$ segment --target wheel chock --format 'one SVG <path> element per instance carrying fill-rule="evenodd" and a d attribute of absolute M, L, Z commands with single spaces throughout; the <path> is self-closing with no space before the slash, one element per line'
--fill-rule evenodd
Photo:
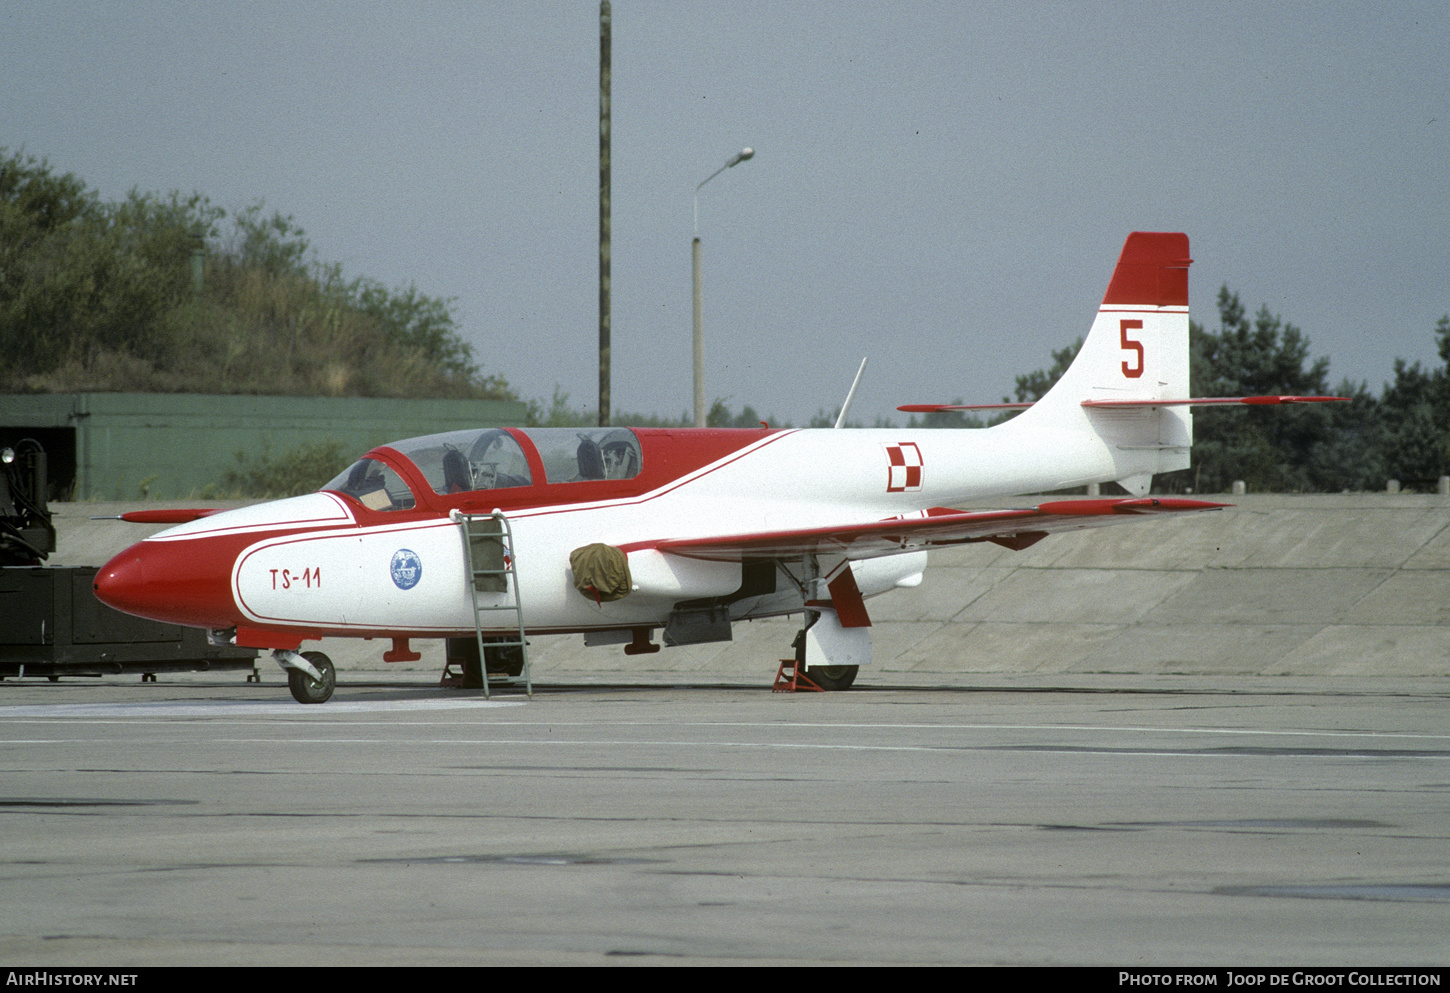
<path fill-rule="evenodd" d="M 463 659 L 445 658 L 445 664 L 440 677 L 439 685 L 440 689 L 457 689 L 462 688 L 465 677 L 462 671 L 455 672 L 453 668 L 456 661 L 461 670 Z"/>
<path fill-rule="evenodd" d="M 812 681 L 806 673 L 800 671 L 795 659 L 782 659 L 771 692 L 789 692 L 804 691 L 825 692 L 822 688 Z"/>

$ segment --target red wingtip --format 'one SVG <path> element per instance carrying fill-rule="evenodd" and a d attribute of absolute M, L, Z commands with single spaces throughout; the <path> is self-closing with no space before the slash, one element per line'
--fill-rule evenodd
<path fill-rule="evenodd" d="M 1331 396 L 1269 395 L 1265 396 L 1251 396 L 1240 398 L 1236 398 L 1239 403 L 1250 405 L 1271 405 L 1347 401 L 1353 398 Z"/>

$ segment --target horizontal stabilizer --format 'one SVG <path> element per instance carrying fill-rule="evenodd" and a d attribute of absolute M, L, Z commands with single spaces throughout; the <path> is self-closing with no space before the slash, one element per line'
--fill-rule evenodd
<path fill-rule="evenodd" d="M 980 404 L 971 405 L 963 404 L 911 404 L 901 405 L 895 408 L 899 411 L 911 413 L 926 413 L 968 410 L 1012 410 L 1025 409 L 1033 405 L 1025 403 Z"/>
<path fill-rule="evenodd" d="M 1082 401 L 1082 406 L 1092 408 L 1108 407 L 1117 408 L 1140 408 L 1166 406 L 1205 406 L 1231 404 L 1256 405 L 1270 405 L 1346 401 L 1352 399 L 1347 397 L 1321 396 L 1264 395 L 1260 396 L 1169 399 L 1111 399 Z"/>
<path fill-rule="evenodd" d="M 1121 399 L 1083 400 L 1080 405 L 1087 407 L 1141 408 L 1167 406 L 1205 406 L 1230 404 L 1253 405 L 1270 405 L 1346 401 L 1353 398 L 1328 396 L 1263 395 L 1258 396 L 1167 399 Z M 986 410 L 1014 410 L 1030 408 L 1033 403 L 980 404 L 913 404 L 899 405 L 896 410 L 911 413 L 927 413 L 953 411 Z"/>

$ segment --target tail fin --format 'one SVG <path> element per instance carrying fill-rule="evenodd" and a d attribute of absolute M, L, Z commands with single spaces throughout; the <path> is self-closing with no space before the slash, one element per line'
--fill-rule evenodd
<path fill-rule="evenodd" d="M 1153 474 L 1188 467 L 1192 435 L 1191 415 L 1186 407 L 1084 408 L 1084 400 L 1120 400 L 1185 399 L 1189 397 L 1188 236 L 1182 233 L 1134 232 L 1128 237 L 1091 330 L 1072 364 L 1047 394 L 1014 421 L 1041 426 L 1086 429 L 1098 435 L 1112 449 L 1117 481 L 1136 494 L 1146 493 Z"/>

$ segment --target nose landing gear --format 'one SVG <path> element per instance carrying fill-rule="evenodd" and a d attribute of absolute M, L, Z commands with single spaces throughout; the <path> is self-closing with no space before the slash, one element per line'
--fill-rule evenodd
<path fill-rule="evenodd" d="M 335 669 L 328 656 L 320 652 L 299 653 L 285 650 L 273 650 L 274 659 L 287 671 L 289 690 L 296 701 L 303 704 L 321 704 L 330 699 L 335 687 Z"/>

